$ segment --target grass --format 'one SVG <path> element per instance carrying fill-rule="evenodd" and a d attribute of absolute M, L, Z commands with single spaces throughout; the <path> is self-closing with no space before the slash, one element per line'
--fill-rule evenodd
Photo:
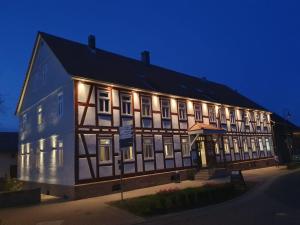
<path fill-rule="evenodd" d="M 111 205 L 124 209 L 136 215 L 145 217 L 174 212 L 195 208 L 201 207 L 222 202 L 233 198 L 245 192 L 246 188 L 237 187 L 229 183 L 228 184 L 208 185 L 196 188 L 189 188 L 181 190 L 175 189 L 164 190 L 160 191 L 156 194 L 134 198 L 121 201 L 112 202 Z"/>

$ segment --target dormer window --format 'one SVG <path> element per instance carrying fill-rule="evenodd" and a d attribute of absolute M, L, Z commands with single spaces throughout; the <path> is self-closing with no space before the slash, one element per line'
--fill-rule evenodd
<path fill-rule="evenodd" d="M 180 102 L 178 103 L 179 119 L 182 120 L 186 120 L 187 118 L 186 103 L 182 102 Z"/>
<path fill-rule="evenodd" d="M 106 113 L 106 114 L 110 113 L 110 101 L 109 92 L 104 90 L 99 90 L 98 95 L 98 112 L 101 113 Z"/>
<path fill-rule="evenodd" d="M 202 109 L 201 104 L 195 104 L 194 107 L 195 121 L 201 121 L 203 120 L 202 115 Z"/>
<path fill-rule="evenodd" d="M 216 116 L 215 107 L 213 106 L 209 106 L 208 109 L 209 118 L 209 122 L 215 123 L 216 121 Z"/>
<path fill-rule="evenodd" d="M 131 95 L 126 94 L 122 94 L 121 97 L 122 113 L 122 115 L 132 115 L 131 104 Z"/>
<path fill-rule="evenodd" d="M 162 101 L 161 99 L 161 104 L 162 118 L 165 119 L 170 119 L 170 101 L 165 99 L 163 99 Z"/>

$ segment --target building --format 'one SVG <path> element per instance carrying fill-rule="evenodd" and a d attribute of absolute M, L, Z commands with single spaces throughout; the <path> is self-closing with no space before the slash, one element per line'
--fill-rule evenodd
<path fill-rule="evenodd" d="M 236 167 L 244 168 L 270 165 L 273 161 L 273 148 L 272 129 L 270 123 L 270 112 L 227 86 L 159 67 L 151 64 L 149 52 L 145 51 L 141 53 L 141 60 L 136 60 L 105 51 L 96 48 L 95 37 L 89 35 L 88 44 L 82 44 L 40 32 L 37 36 L 30 63 L 16 112 L 20 119 L 20 135 L 19 139 L 20 163 L 19 178 L 33 185 L 40 185 L 44 192 L 78 198 L 108 193 L 118 189 L 120 170 L 119 126 L 133 125 L 134 140 L 132 146 L 123 150 L 125 185 L 127 189 L 169 182 L 175 171 L 181 174 L 183 180 L 189 170 L 197 168 Z"/>
<path fill-rule="evenodd" d="M 0 132 L 0 178 L 10 177 L 14 178 L 17 177 L 17 163 L 18 143 L 18 133 L 16 132 Z"/>

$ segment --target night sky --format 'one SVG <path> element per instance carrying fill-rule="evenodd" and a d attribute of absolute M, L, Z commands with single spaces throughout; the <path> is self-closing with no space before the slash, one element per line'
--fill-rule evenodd
<path fill-rule="evenodd" d="M 145 1 L 141 0 L 135 1 L 86 1 L 80 3 L 75 1 L 17 1 L 0 1 L 0 93 L 4 99 L 4 108 L 0 114 L 0 130 L 18 130 L 18 124 L 14 112 L 25 76 L 37 31 L 42 31 L 77 41 L 86 43 L 88 35 L 93 33 L 96 37 L 97 47 L 134 58 L 139 58 L 140 52 L 146 49 L 151 52 L 151 63 L 189 74 L 205 77 L 210 80 L 226 84 L 272 111 L 284 116 L 289 111 L 292 115 L 291 120 L 300 125 L 300 50 L 300 1 L 266 1 L 262 0 L 212 1 L 179 1 L 153 0 Z"/>

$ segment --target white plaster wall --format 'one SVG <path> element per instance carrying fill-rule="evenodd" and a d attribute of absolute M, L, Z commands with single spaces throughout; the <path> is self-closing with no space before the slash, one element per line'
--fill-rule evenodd
<path fill-rule="evenodd" d="M 154 128 L 161 128 L 161 117 L 160 113 L 153 113 L 153 122 Z"/>
<path fill-rule="evenodd" d="M 26 180 L 30 181 L 50 183 L 66 185 L 74 185 L 74 127 L 73 82 L 71 78 L 66 72 L 60 63 L 49 48 L 46 43 L 39 43 L 39 46 L 27 86 L 22 105 L 20 109 L 20 120 L 25 112 L 27 115 L 27 122 L 23 131 L 20 127 L 19 148 L 21 152 L 21 144 L 31 143 L 31 151 L 29 155 L 23 155 L 19 154 L 18 170 L 18 176 L 20 180 Z M 51 159 L 53 152 L 50 139 L 52 135 L 57 135 L 58 140 L 63 140 L 63 163 L 61 166 L 52 164 L 55 163 Z M 63 93 L 63 117 L 58 117 L 58 94 Z M 43 117 L 44 123 L 38 127 L 37 120 L 37 107 L 41 104 L 43 111 Z M 45 139 L 45 154 L 37 154 L 39 139 Z M 42 78 L 42 65 L 47 65 L 45 79 Z M 37 162 L 45 162 L 37 166 Z"/>
<path fill-rule="evenodd" d="M 115 89 L 112 89 L 112 102 L 114 107 L 119 107 L 119 91 Z"/>

